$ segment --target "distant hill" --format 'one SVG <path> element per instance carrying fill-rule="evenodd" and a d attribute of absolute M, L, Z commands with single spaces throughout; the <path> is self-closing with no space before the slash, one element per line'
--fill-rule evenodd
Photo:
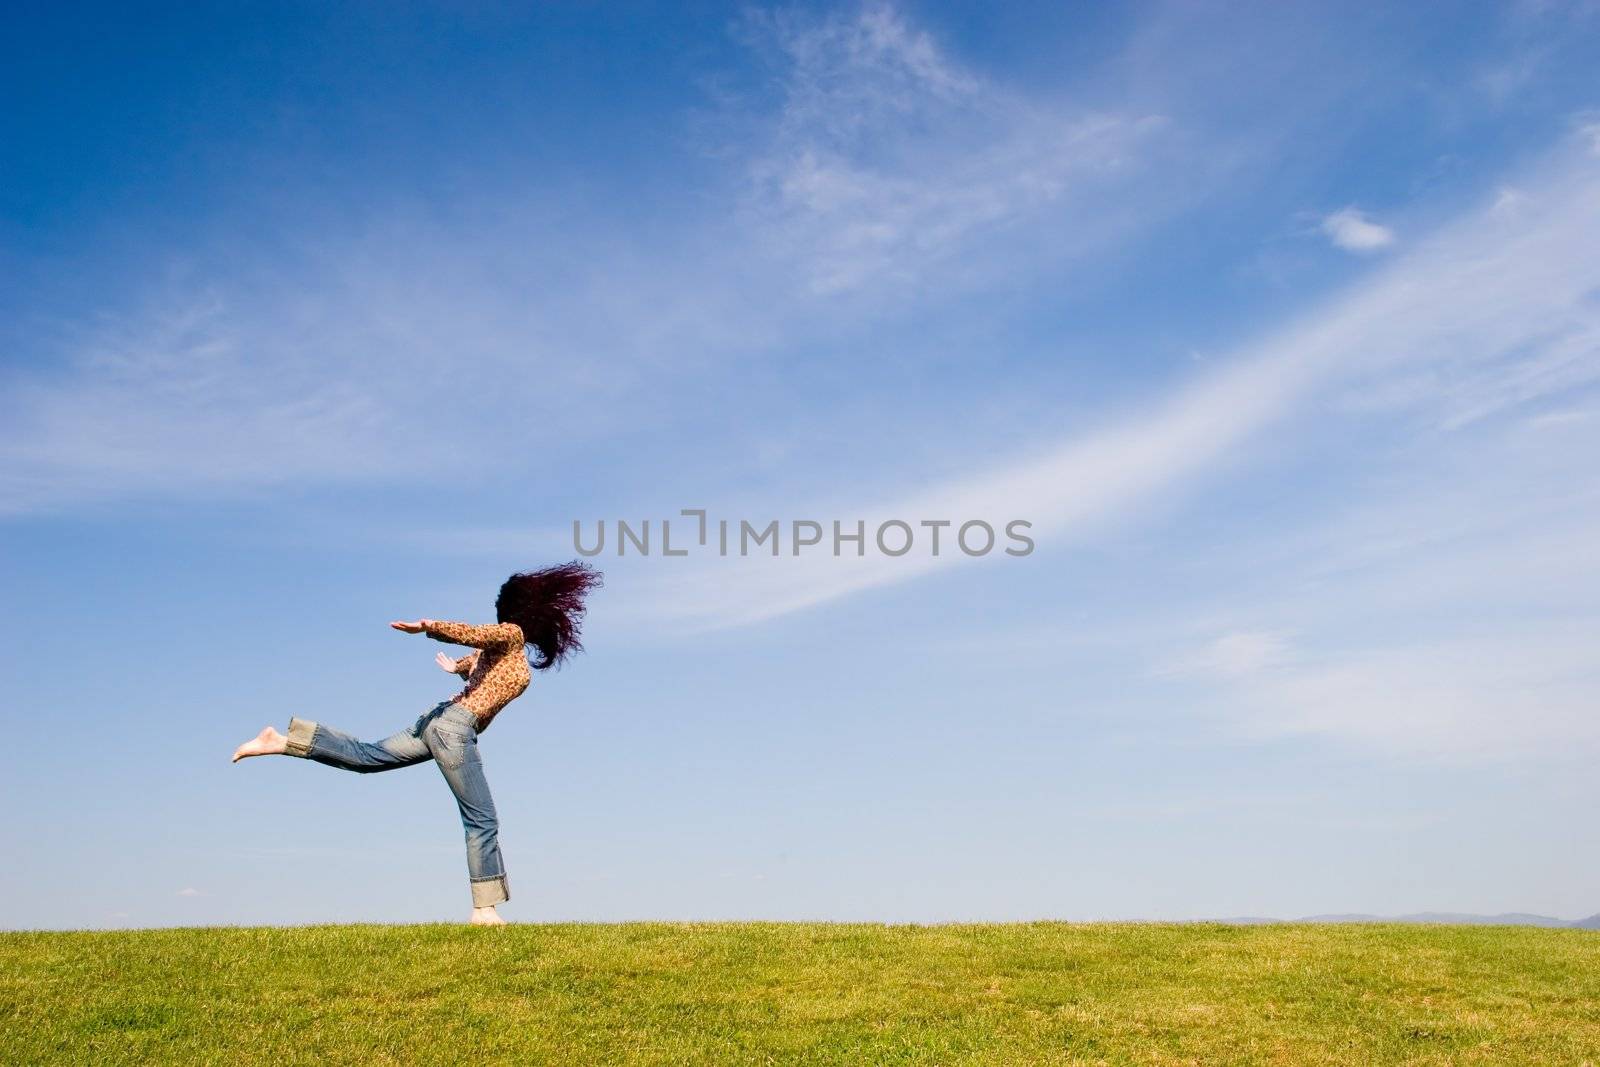
<path fill-rule="evenodd" d="M 1388 916 L 1360 913 L 1340 913 L 1315 915 L 1290 920 L 1256 917 L 1234 917 L 1217 921 L 1239 925 L 1253 925 L 1282 922 L 1321 923 L 1326 924 L 1349 923 L 1392 923 L 1530 926 L 1560 928 L 1600 929 L 1600 913 L 1578 920 L 1567 920 L 1554 917 L 1527 913 L 1506 913 L 1494 915 L 1462 913 L 1422 912 L 1395 916 Z"/>
<path fill-rule="evenodd" d="M 1511 925 L 1524 926 L 1567 927 L 1575 925 L 1570 921 L 1548 916 L 1524 913 L 1507 913 L 1492 915 L 1457 913 L 1422 912 L 1390 917 L 1367 915 L 1325 915 L 1308 917 L 1300 921 L 1315 922 L 1393 922 L 1468 925 Z"/>

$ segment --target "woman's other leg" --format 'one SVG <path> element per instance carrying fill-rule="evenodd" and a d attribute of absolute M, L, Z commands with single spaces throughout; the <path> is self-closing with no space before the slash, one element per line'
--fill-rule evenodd
<path fill-rule="evenodd" d="M 285 754 L 310 759 L 323 764 L 362 773 L 378 772 L 416 764 L 432 757 L 432 753 L 421 735 L 428 717 L 424 716 L 410 727 L 380 741 L 367 742 L 327 725 L 291 717 L 285 748 Z"/>
<path fill-rule="evenodd" d="M 498 842 L 498 819 L 479 753 L 475 726 L 467 724 L 465 716 L 449 715 L 429 721 L 422 736 L 456 798 L 465 833 L 467 862 L 474 908 L 489 908 L 509 899 L 508 885 Z"/>

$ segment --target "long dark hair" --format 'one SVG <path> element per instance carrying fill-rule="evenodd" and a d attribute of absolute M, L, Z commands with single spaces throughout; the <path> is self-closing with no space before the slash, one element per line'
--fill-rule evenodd
<path fill-rule="evenodd" d="M 579 638 L 582 618 L 585 612 L 584 597 L 593 589 L 602 586 L 602 574 L 582 562 L 573 561 L 533 571 L 513 574 L 501 586 L 496 602 L 497 619 L 503 623 L 514 623 L 522 630 L 525 642 L 537 651 L 537 658 L 529 656 L 534 669 L 546 670 L 583 648 Z"/>

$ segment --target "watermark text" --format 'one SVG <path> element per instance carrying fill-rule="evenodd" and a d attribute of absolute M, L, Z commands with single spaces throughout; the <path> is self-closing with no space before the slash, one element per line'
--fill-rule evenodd
<path fill-rule="evenodd" d="M 1013 557 L 1027 557 L 1035 550 L 1030 521 L 1018 518 L 996 524 L 983 519 L 855 520 L 772 519 L 754 522 L 747 519 L 712 519 L 705 508 L 687 508 L 671 519 L 573 521 L 573 547 L 584 558 L 602 554 L 677 557 L 699 554 L 726 557 L 828 555 L 835 557 L 877 555 L 896 558 L 911 555 L 939 556 L 952 553 L 978 558 L 997 551 Z"/>

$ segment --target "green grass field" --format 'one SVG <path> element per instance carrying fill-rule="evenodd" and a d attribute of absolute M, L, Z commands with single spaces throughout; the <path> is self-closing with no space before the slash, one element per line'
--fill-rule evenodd
<path fill-rule="evenodd" d="M 984 1063 L 1577 1064 L 1600 1061 L 1600 933 L 1505 927 L 1040 924 L 931 927 L 805 924 L 521 925 L 498 930 L 443 926 L 367 926 L 0 934 L 0 1055 L 6 1063 L 652 1063 Z"/>

